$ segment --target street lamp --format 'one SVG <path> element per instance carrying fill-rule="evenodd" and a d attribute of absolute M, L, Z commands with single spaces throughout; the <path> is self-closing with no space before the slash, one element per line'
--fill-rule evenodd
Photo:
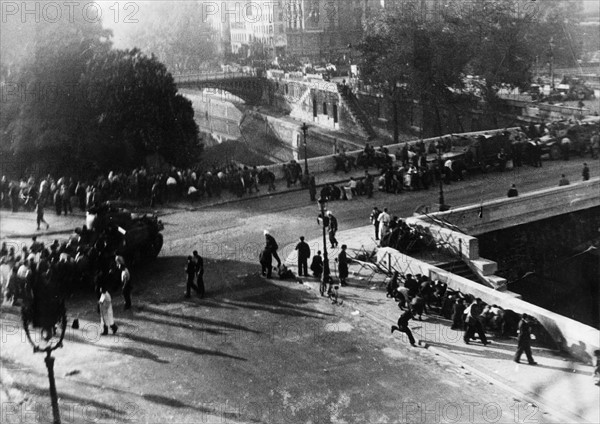
<path fill-rule="evenodd" d="M 52 351 L 63 347 L 62 343 L 65 335 L 67 322 L 65 304 L 60 294 L 57 282 L 51 278 L 46 278 L 43 273 L 39 278 L 42 280 L 33 291 L 28 286 L 27 295 L 22 310 L 22 322 L 27 337 L 33 348 L 34 353 L 41 352 L 46 352 L 45 363 L 48 371 L 49 385 L 53 417 L 53 424 L 61 424 L 58 401 L 54 375 L 54 359 L 51 355 Z M 53 271 L 49 271 L 51 276 Z"/>
<path fill-rule="evenodd" d="M 323 197 L 319 197 L 318 202 L 320 208 L 322 223 L 323 248 L 323 255 L 324 253 L 323 262 L 324 263 L 323 270 L 323 282 L 328 284 L 330 273 L 328 257 L 327 248 L 326 229 L 328 225 L 328 220 L 325 214 L 326 208 L 326 201 Z"/>
<path fill-rule="evenodd" d="M 301 129 L 303 133 L 304 141 L 304 154 L 305 170 L 305 174 L 308 175 L 308 170 L 307 151 L 307 134 L 309 127 L 306 123 L 303 123 Z"/>
<path fill-rule="evenodd" d="M 442 150 L 443 147 L 441 141 L 442 140 L 438 140 L 436 144 L 438 163 L 439 172 L 440 176 L 439 181 L 439 211 L 446 211 L 451 208 L 447 205 L 445 203 L 443 188 L 443 177 L 442 179 L 444 165 L 443 167 Z"/>

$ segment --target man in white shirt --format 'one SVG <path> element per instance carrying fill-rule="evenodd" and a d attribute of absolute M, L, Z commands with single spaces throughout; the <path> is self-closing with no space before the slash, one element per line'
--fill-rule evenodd
<path fill-rule="evenodd" d="M 380 240 L 383 240 L 383 238 L 389 231 L 389 225 L 391 221 L 391 218 L 386 207 L 383 211 L 378 217 L 379 227 L 379 236 Z"/>

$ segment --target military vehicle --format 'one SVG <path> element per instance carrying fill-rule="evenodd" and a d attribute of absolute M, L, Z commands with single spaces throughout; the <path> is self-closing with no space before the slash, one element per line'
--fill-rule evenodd
<path fill-rule="evenodd" d="M 598 131 L 600 126 L 598 122 L 585 121 L 574 122 L 570 121 L 559 121 L 551 123 L 547 126 L 549 133 L 541 137 L 540 140 L 542 154 L 547 154 L 551 159 L 556 160 L 562 158 L 561 149 L 561 141 L 565 136 L 571 140 L 570 147 L 570 152 L 583 157 L 588 151 L 590 146 L 589 141 L 592 135 L 593 131 Z"/>
<path fill-rule="evenodd" d="M 86 217 L 86 225 L 93 238 L 101 237 L 105 239 L 108 247 L 115 255 L 123 256 L 128 264 L 135 264 L 144 259 L 155 260 L 163 246 L 163 237 L 160 232 L 165 228 L 155 214 L 135 214 L 121 208 L 116 207 L 108 203 L 105 203 L 89 210 Z"/>

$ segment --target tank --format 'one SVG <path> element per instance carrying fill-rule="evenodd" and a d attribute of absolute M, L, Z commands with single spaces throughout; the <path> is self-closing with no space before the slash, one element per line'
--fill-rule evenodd
<path fill-rule="evenodd" d="M 91 232 L 93 241 L 101 238 L 105 240 L 111 255 L 122 255 L 126 260 L 127 264 L 135 264 L 145 259 L 152 260 L 156 258 L 162 249 L 163 239 L 161 232 L 165 227 L 155 214 L 133 214 L 125 209 L 115 207 L 106 203 L 87 211 L 86 224 Z"/>

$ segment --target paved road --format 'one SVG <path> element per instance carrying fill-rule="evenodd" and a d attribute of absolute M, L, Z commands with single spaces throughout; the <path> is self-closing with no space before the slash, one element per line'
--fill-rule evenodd
<path fill-rule="evenodd" d="M 283 250 L 301 234 L 312 240 L 321 232 L 315 221 L 316 205 L 308 202 L 307 193 L 291 193 L 263 199 L 164 216 L 166 246 L 158 261 L 135 273 L 134 303 L 142 308 L 129 313 L 121 312 L 122 300 L 115 295 L 116 319 L 120 326 L 119 337 L 98 338 L 94 303 L 85 294 L 69 300 L 70 315 L 81 319 L 81 330 L 71 330 L 64 348 L 57 353 L 57 382 L 63 413 L 73 413 L 72 423 L 92 419 L 98 422 L 274 422 L 474 422 L 545 422 L 552 418 L 541 413 L 530 418 L 531 407 L 424 349 L 408 349 L 402 339 L 389 335 L 389 329 L 355 314 L 348 306 L 336 307 L 316 300 L 314 293 L 293 282 L 291 290 L 267 284 L 256 275 L 257 250 L 263 245 L 263 228 L 270 228 Z M 2 364 L 13 378 L 10 410 L 11 420 L 37 408 L 48 417 L 45 370 L 41 356 L 34 356 L 18 328 L 18 317 L 13 310 L 2 312 Z M 567 173 L 572 180 L 578 180 L 581 161 L 545 163 L 544 169 L 526 169 L 478 177 L 445 187 L 447 202 L 454 206 L 502 196 L 514 181 L 522 191 L 557 185 L 559 173 Z M 330 207 L 340 220 L 342 230 L 365 225 L 372 205 L 388 206 L 398 216 L 410 215 L 416 206 L 437 201 L 435 190 L 393 196 L 377 193 L 375 198 L 332 203 Z M 183 257 L 196 248 L 207 258 L 207 286 L 211 300 L 183 302 Z M 598 163 L 593 164 L 592 175 L 599 175 Z"/>

